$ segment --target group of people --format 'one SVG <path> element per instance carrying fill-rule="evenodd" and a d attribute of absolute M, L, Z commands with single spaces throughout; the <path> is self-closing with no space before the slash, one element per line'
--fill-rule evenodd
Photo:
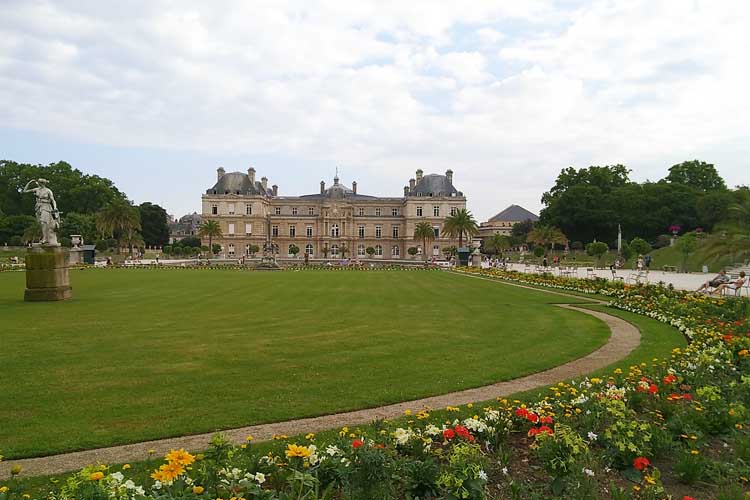
<path fill-rule="evenodd" d="M 739 273 L 739 277 L 733 282 L 730 277 L 723 268 L 716 277 L 702 284 L 696 291 L 699 293 L 716 294 L 717 295 L 728 289 L 736 292 L 744 286 L 746 281 L 746 274 L 743 270 Z"/>

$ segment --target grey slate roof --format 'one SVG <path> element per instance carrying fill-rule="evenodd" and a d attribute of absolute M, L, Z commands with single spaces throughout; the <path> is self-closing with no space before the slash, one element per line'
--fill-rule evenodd
<path fill-rule="evenodd" d="M 445 175 L 435 174 L 428 174 L 423 177 L 409 193 L 410 196 L 457 196 L 461 194 L 458 191 L 451 183 Z"/>
<path fill-rule="evenodd" d="M 239 172 L 231 172 L 223 175 L 213 187 L 207 190 L 207 194 L 264 194 L 262 184 L 257 180 L 254 185 L 250 182 L 249 176 L 245 173 Z"/>
<path fill-rule="evenodd" d="M 538 216 L 518 205 L 511 205 L 488 220 L 491 222 L 516 222 L 530 220 L 533 222 L 540 220 Z"/>
<path fill-rule="evenodd" d="M 303 195 L 298 198 L 303 199 L 323 199 L 327 198 L 334 199 L 374 199 L 377 197 L 359 194 L 339 183 L 339 178 L 335 177 L 333 185 L 329 187 L 322 193 Z"/>

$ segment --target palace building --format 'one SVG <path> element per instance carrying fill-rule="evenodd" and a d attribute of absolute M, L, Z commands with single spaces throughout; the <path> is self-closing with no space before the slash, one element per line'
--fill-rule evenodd
<path fill-rule="evenodd" d="M 446 217 L 466 207 L 466 197 L 453 186 L 453 170 L 448 170 L 444 175 L 434 174 L 423 175 L 423 170 L 417 170 L 415 175 L 403 189 L 403 197 L 378 197 L 361 194 L 355 181 L 350 187 L 342 185 L 337 174 L 330 188 L 321 180 L 319 192 L 300 196 L 281 196 L 277 185 L 269 186 L 267 177 L 256 180 L 256 170 L 251 167 L 245 172 L 227 172 L 222 168 L 217 168 L 217 182 L 202 195 L 202 221 L 215 220 L 220 224 L 223 236 L 213 242 L 221 245 L 223 256 L 232 258 L 251 254 L 252 245 L 263 248 L 269 227 L 272 241 L 278 246 L 280 256 L 291 256 L 289 250 L 294 246 L 300 249 L 299 255 L 307 254 L 312 258 L 369 257 L 366 250 L 372 247 L 376 259 L 409 259 L 408 248 L 415 247 L 422 259 L 424 250 L 431 257 L 442 258 L 444 248 L 457 245 L 457 241 L 442 236 L 442 227 Z M 416 241 L 413 237 L 416 224 L 424 221 L 431 223 L 435 232 L 435 239 L 427 243 L 428 249 L 422 249 L 422 241 Z"/>

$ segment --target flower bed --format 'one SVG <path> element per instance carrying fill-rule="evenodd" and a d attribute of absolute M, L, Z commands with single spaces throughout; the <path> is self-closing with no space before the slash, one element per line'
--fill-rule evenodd
<path fill-rule="evenodd" d="M 610 306 L 650 317 L 677 327 L 691 340 L 687 348 L 676 348 L 669 358 L 615 370 L 605 376 L 562 382 L 545 390 L 547 395 L 526 400 L 501 400 L 474 405 L 408 412 L 401 418 L 354 429 L 344 428 L 336 432 L 295 437 L 279 436 L 271 443 L 233 445 L 217 435 L 209 449 L 196 456 L 178 449 L 166 456 L 162 464 L 148 463 L 138 467 L 90 467 L 66 478 L 51 493 L 54 498 L 115 498 L 286 499 L 357 498 L 366 499 L 411 498 L 479 499 L 488 498 L 615 498 L 619 499 L 706 498 L 744 499 L 750 473 L 750 322 L 746 316 L 750 303 L 745 299 L 716 299 L 659 286 L 630 287 L 612 283 L 488 271 L 463 270 L 510 281 L 613 297 Z M 21 498 L 25 491 L 24 481 L 12 480 L 0 487 L 0 500 Z M 47 491 L 38 490 L 38 496 L 47 496 Z"/>

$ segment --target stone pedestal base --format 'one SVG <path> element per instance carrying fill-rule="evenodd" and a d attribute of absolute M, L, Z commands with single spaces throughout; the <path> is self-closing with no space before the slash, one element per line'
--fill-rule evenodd
<path fill-rule="evenodd" d="M 66 248 L 58 247 L 48 247 L 41 246 L 30 248 L 25 258 L 26 264 L 26 287 L 24 301 L 51 301 L 66 300 L 72 298 L 72 291 L 69 278 L 69 253 Z"/>
<path fill-rule="evenodd" d="M 261 260 L 255 267 L 256 270 L 275 271 L 282 269 L 278 264 L 273 256 L 264 256 Z"/>

